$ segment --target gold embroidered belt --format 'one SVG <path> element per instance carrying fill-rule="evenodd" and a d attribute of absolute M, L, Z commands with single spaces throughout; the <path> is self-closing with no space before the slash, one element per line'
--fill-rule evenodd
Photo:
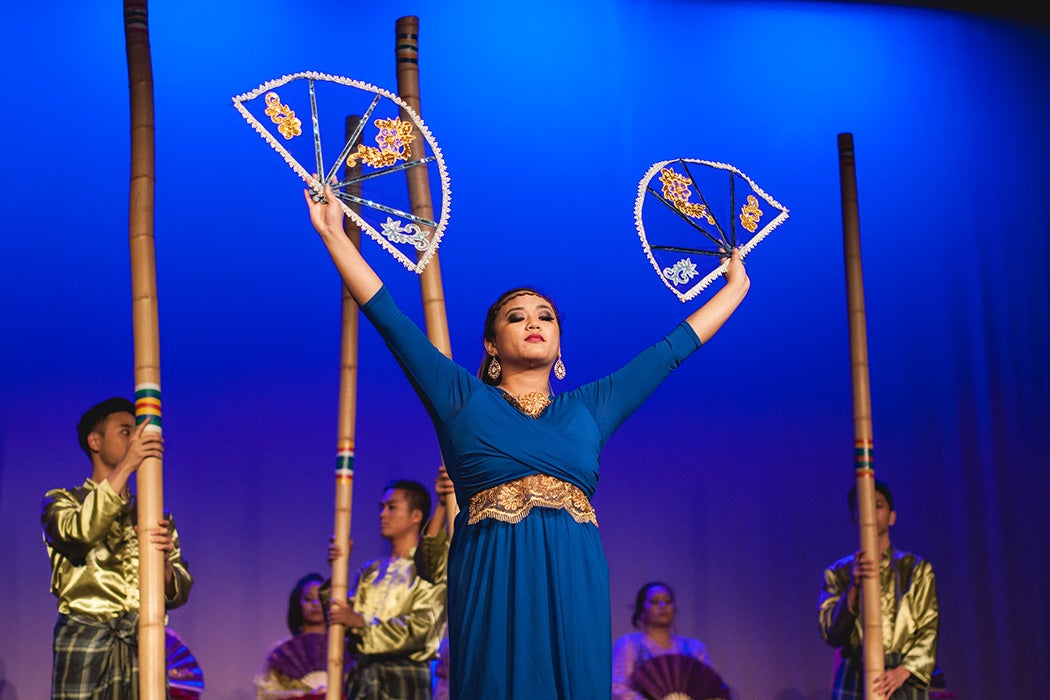
<path fill-rule="evenodd" d="M 470 500 L 468 524 L 474 524 L 488 518 L 514 524 L 522 521 L 534 507 L 541 507 L 566 510 L 578 523 L 591 523 L 597 526 L 596 514 L 586 495 L 579 487 L 546 474 L 534 474 L 489 488 L 474 495 Z"/>

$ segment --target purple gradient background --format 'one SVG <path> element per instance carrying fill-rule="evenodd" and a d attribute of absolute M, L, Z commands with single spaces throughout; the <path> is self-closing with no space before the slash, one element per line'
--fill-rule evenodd
<path fill-rule="evenodd" d="M 959 697 L 1037 697 L 1036 669 L 1050 669 L 1045 445 L 1050 434 L 1048 148 L 1050 43 L 1047 28 L 948 12 L 835 3 L 675 1 L 311 3 L 182 0 L 151 7 L 157 138 L 156 242 L 161 316 L 165 508 L 174 512 L 197 586 L 170 622 L 203 663 L 209 700 L 252 699 L 251 676 L 284 628 L 286 594 L 300 574 L 322 569 L 332 520 L 340 282 L 308 222 L 296 179 L 231 107 L 231 97 L 288 72 L 319 69 L 394 89 L 394 19 L 420 15 L 423 115 L 447 155 L 455 210 L 440 252 L 454 357 L 470 368 L 480 360 L 480 325 L 487 303 L 506 287 L 532 283 L 556 297 L 565 314 L 566 388 L 610 372 L 674 326 L 688 311 L 655 279 L 630 220 L 637 180 L 654 161 L 683 156 L 732 162 L 791 210 L 791 218 L 747 258 L 753 287 L 742 309 L 609 441 L 595 503 L 611 568 L 614 634 L 627 632 L 634 591 L 645 581 L 664 578 L 678 590 L 680 633 L 702 638 L 740 700 L 814 700 L 828 695 L 833 653 L 820 639 L 815 612 L 822 568 L 857 546 L 844 501 L 852 476 L 853 429 L 835 134 L 852 131 L 856 142 L 877 474 L 894 487 L 899 514 L 893 543 L 926 555 L 937 569 L 942 613 L 940 662 Z M 128 95 L 120 3 L 61 3 L 12 5 L 0 32 L 8 48 L 0 257 L 0 700 L 30 700 L 47 696 L 54 606 L 37 515 L 46 488 L 80 483 L 89 468 L 74 439 L 74 422 L 90 403 L 133 390 L 127 233 Z M 374 509 L 383 483 L 397 475 L 432 482 L 439 455 L 427 416 L 374 331 L 361 325 L 353 567 L 383 551 Z M 421 323 L 417 280 L 370 241 L 364 247 L 402 306 Z"/>

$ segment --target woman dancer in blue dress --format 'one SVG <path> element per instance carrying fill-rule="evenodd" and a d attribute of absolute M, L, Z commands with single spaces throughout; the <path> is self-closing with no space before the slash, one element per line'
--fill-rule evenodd
<path fill-rule="evenodd" d="M 350 293 L 395 355 L 433 420 L 445 464 L 460 503 L 469 505 L 457 516 L 448 561 L 448 624 L 451 698 L 455 700 L 594 700 L 610 698 L 611 638 L 608 569 L 590 501 L 597 483 L 601 448 L 615 430 L 683 360 L 711 338 L 744 299 L 750 283 L 737 251 L 733 251 L 723 288 L 662 340 L 609 376 L 556 396 L 550 391 L 550 372 L 561 373 L 559 320 L 553 302 L 532 289 L 516 289 L 501 295 L 488 312 L 484 333 L 486 358 L 476 376 L 444 356 L 396 305 L 387 289 L 343 231 L 343 212 L 330 188 L 326 188 L 326 202 L 316 202 L 304 191 L 312 220 Z"/>

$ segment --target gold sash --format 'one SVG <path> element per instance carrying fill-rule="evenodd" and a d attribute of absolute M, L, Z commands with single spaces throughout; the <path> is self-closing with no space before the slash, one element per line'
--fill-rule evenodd
<path fill-rule="evenodd" d="M 596 514 L 586 495 L 579 487 L 546 474 L 535 474 L 492 487 L 476 494 L 470 499 L 468 524 L 475 524 L 484 519 L 489 518 L 512 524 L 521 522 L 529 513 L 533 507 L 541 507 L 566 510 L 578 523 L 591 523 L 597 526 Z"/>

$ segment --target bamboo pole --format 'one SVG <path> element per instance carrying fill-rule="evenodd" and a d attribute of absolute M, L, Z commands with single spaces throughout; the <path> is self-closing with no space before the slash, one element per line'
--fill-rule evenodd
<path fill-rule="evenodd" d="M 399 97 L 418 115 L 422 118 L 419 79 L 418 52 L 419 19 L 415 16 L 403 16 L 396 20 L 395 31 L 397 84 Z M 451 359 L 451 348 L 439 259 L 436 251 L 420 276 L 420 281 L 425 324 L 428 338 L 439 351 Z M 406 169 L 412 213 L 428 220 L 434 220 L 433 207 L 427 170 L 423 168 Z M 448 531 L 452 537 L 455 518 L 459 510 L 454 493 L 447 497 Z M 402 119 L 408 119 L 407 115 L 402 113 Z"/>
<path fill-rule="evenodd" d="M 851 133 L 840 133 L 838 139 L 844 249 L 846 273 L 855 441 L 854 461 L 861 550 L 871 561 L 880 562 L 882 554 L 878 548 L 878 536 L 875 518 L 875 477 L 873 461 L 873 438 L 864 295 L 859 230 L 859 215 L 853 137 Z M 880 697 L 874 689 L 874 681 L 884 670 L 879 576 L 863 579 L 860 598 L 863 640 L 864 698 Z"/>
<path fill-rule="evenodd" d="M 151 421 L 145 430 L 161 432 L 161 416 L 159 350 L 159 327 L 153 223 L 154 215 L 155 168 L 153 85 L 149 37 L 147 0 L 123 0 L 131 119 L 131 162 L 129 208 L 129 241 L 131 270 L 136 422 Z M 146 531 L 163 518 L 162 459 L 149 457 L 137 470 L 137 518 L 143 529 L 139 537 L 139 590 L 140 602 L 138 636 L 139 700 L 163 700 L 166 696 L 164 617 L 164 554 L 151 545 Z"/>
<path fill-rule="evenodd" d="M 344 284 L 342 294 L 341 356 L 338 421 L 337 457 L 335 485 L 334 541 L 343 553 L 331 563 L 331 599 L 345 601 L 348 593 L 348 566 L 349 562 L 356 414 L 358 355 L 359 308 Z M 328 650 L 326 700 L 340 700 L 343 691 L 342 682 L 345 653 L 345 625 L 331 624 L 328 634 Z M 360 230 L 348 217 L 344 222 L 345 232 L 356 247 L 360 248 Z M 360 116 L 347 116 L 345 130 L 347 140 L 352 137 L 360 121 Z M 361 165 L 359 161 L 352 167 L 346 167 L 346 180 L 360 176 Z M 357 182 L 346 187 L 347 192 L 356 196 L 361 195 L 361 184 Z M 356 208 L 360 205 L 350 204 Z"/>

